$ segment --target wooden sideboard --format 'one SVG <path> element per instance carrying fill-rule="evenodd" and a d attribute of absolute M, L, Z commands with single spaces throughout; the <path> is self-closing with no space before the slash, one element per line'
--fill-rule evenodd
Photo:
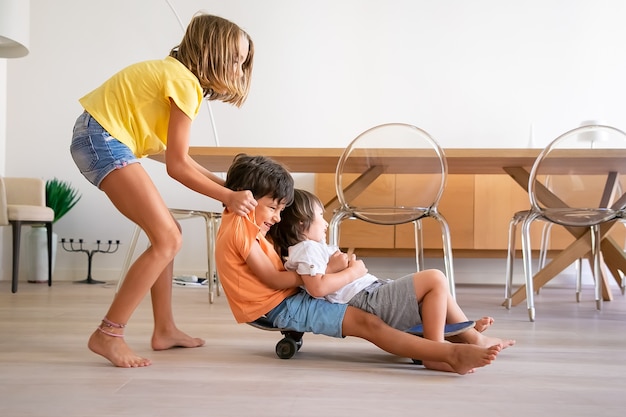
<path fill-rule="evenodd" d="M 449 181 L 440 204 L 440 212 L 448 220 L 451 230 L 451 239 L 455 257 L 505 255 L 509 221 L 515 211 L 527 209 L 529 205 L 527 190 L 530 169 L 539 153 L 539 149 L 468 149 L 445 149 L 449 177 Z M 338 203 L 335 194 L 333 176 L 343 148 L 191 147 L 188 154 L 199 163 L 214 172 L 226 172 L 236 154 L 265 155 L 285 165 L 292 172 L 319 174 L 316 190 L 324 202 L 329 216 Z M 368 231 L 364 222 L 344 222 L 342 246 L 360 248 L 360 256 L 367 256 L 369 251 L 386 256 L 408 256 L 413 253 L 410 233 L 404 233 L 401 226 L 380 226 Z M 537 290 L 580 256 L 586 256 L 591 248 L 585 233 L 571 245 L 566 244 L 572 239 L 555 225 L 551 248 L 556 249 L 555 259 L 533 276 L 534 288 Z M 604 263 L 617 281 L 622 282 L 618 271 L 626 271 L 626 254 L 624 250 L 624 228 L 613 228 L 614 224 L 606 224 L 603 230 L 610 233 L 601 241 Z M 414 165 L 412 158 L 419 157 L 419 149 L 390 156 L 397 160 L 391 165 L 398 169 L 374 179 L 378 186 L 391 187 L 399 193 L 407 188 L 396 183 L 395 172 L 421 172 L 426 164 Z M 622 157 L 612 152 L 594 151 L 594 155 L 576 150 L 565 158 L 579 157 L 581 164 L 591 172 L 610 163 L 621 164 Z M 440 252 L 439 231 L 434 231 L 427 218 L 424 222 L 424 237 L 427 250 Z M 525 299 L 525 285 L 513 293 L 512 306 Z M 164 154 L 149 157 L 162 163 L 165 159 Z M 538 242 L 536 227 L 533 231 L 533 242 Z M 371 197 L 382 203 L 380 195 Z M 604 276 L 605 290 L 609 284 Z M 557 164 L 554 169 L 563 169 Z"/>
<path fill-rule="evenodd" d="M 439 206 L 439 211 L 446 219 L 450 226 L 452 246 L 456 256 L 471 257 L 505 257 L 507 248 L 509 220 L 516 211 L 528 209 L 529 205 L 528 194 L 508 174 L 494 175 L 453 174 L 448 176 L 447 184 Z M 346 248 L 354 248 L 363 255 L 406 256 L 414 256 L 414 239 L 412 225 L 386 226 L 375 225 L 360 221 L 343 221 L 340 230 L 340 246 Z M 440 256 L 442 245 L 440 227 L 434 219 L 424 219 L 423 224 L 425 249 L 427 255 Z M 334 174 L 316 174 L 315 191 L 323 201 L 328 201 L 335 195 Z M 572 235 L 559 226 L 552 226 L 550 250 L 562 250 L 574 241 Z M 413 188 L 397 182 L 396 175 L 382 175 L 377 181 L 376 188 L 394 188 L 397 193 Z M 543 224 L 535 221 L 532 227 L 533 249 L 539 249 Z M 623 242 L 626 237 L 623 228 L 615 229 L 615 239 Z M 363 199 L 372 199 L 381 204 L 380 194 L 364 195 Z M 521 251 L 521 232 L 518 230 L 516 248 Z M 329 209 L 326 214 L 327 221 L 333 214 Z M 408 181 L 406 177 L 401 181 Z"/>

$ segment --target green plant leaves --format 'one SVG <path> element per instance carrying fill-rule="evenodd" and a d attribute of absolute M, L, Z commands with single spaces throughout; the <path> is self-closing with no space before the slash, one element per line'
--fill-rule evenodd
<path fill-rule="evenodd" d="M 69 182 L 60 180 L 56 178 L 46 181 L 46 205 L 51 208 L 52 208 L 55 214 L 53 223 L 57 221 L 61 218 L 80 200 L 81 196 L 78 192 Z"/>

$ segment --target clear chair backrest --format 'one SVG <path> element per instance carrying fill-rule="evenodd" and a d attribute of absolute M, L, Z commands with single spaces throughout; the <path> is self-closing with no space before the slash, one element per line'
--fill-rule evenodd
<path fill-rule="evenodd" d="M 626 204 L 625 199 L 621 198 L 626 170 L 626 133 L 611 126 L 597 125 L 589 125 L 573 129 L 559 136 L 542 151 L 536 160 L 531 171 L 529 181 L 529 194 L 531 206 L 556 223 L 574 226 L 581 226 L 615 217 L 615 211 L 623 209 Z"/>
<path fill-rule="evenodd" d="M 378 125 L 362 133 L 347 146 L 339 160 L 335 178 L 336 193 L 340 204 L 345 207 L 369 208 L 369 214 L 392 207 L 396 209 L 397 215 L 384 218 L 377 215 L 363 219 L 385 224 L 397 224 L 411 219 L 410 211 L 418 211 L 430 208 L 436 208 L 444 189 L 447 175 L 447 165 L 443 150 L 433 138 L 425 131 L 412 125 L 399 123 Z M 406 215 L 402 215 L 403 207 Z M 420 218 L 420 214 L 412 216 Z"/>

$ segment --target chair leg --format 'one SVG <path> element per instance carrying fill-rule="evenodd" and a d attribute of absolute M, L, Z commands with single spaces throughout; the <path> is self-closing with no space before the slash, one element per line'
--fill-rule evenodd
<path fill-rule="evenodd" d="M 582 259 L 578 258 L 575 263 L 576 271 L 576 301 L 579 302 L 581 301 L 582 279 Z"/>
<path fill-rule="evenodd" d="M 413 222 L 414 228 L 415 251 L 416 267 L 416 271 L 420 271 L 424 269 L 423 246 L 423 242 L 422 225 L 421 220 L 416 220 Z"/>
<path fill-rule="evenodd" d="M 334 246 L 339 246 L 339 234 L 340 224 L 345 218 L 349 218 L 350 216 L 349 212 L 342 211 L 339 208 L 333 215 L 329 223 L 328 232 L 329 230 L 329 245 Z"/>
<path fill-rule="evenodd" d="M 118 292 L 124 280 L 131 263 L 139 236 L 141 231 L 140 227 L 136 225 L 132 236 L 126 256 L 124 262 L 116 288 L 116 293 Z"/>
<path fill-rule="evenodd" d="M 522 218 L 519 214 L 514 215 L 509 224 L 508 240 L 506 273 L 505 282 L 505 308 L 510 310 L 512 302 L 512 291 L 513 269 L 515 260 L 516 230 L 520 220 Z"/>
<path fill-rule="evenodd" d="M 52 251 L 53 241 L 52 243 L 53 235 L 53 229 L 52 231 L 53 223 L 51 222 L 46 223 L 47 235 L 48 262 L 48 286 L 50 287 L 52 283 L 52 265 L 53 255 Z"/>
<path fill-rule="evenodd" d="M 212 273 L 215 281 L 215 285 L 216 295 L 219 296 L 221 295 L 219 275 L 216 268 L 215 253 L 215 243 L 217 238 L 217 234 L 219 227 L 221 223 L 221 216 L 215 216 L 212 219 L 211 227 L 212 226 L 211 230 L 212 240 L 211 238 L 210 262 L 212 266 Z"/>
<path fill-rule="evenodd" d="M 522 223 L 522 239 L 524 272 L 526 284 L 526 290 L 527 306 L 530 322 L 535 322 L 534 292 L 533 288 L 534 286 L 532 268 L 532 252 L 530 234 L 530 226 L 532 222 L 537 216 L 533 214 L 529 214 L 524 219 Z"/>
<path fill-rule="evenodd" d="M 443 216 L 437 212 L 433 212 L 435 213 L 431 213 L 431 217 L 435 218 L 439 223 L 441 227 L 443 248 L 443 256 L 445 265 L 446 273 L 448 280 L 450 292 L 453 298 L 456 299 L 455 283 L 453 266 L 452 253 L 452 248 L 451 243 L 449 226 L 447 222 Z"/>
<path fill-rule="evenodd" d="M 591 228 L 591 240 L 593 263 L 593 274 L 595 282 L 595 290 L 596 306 L 597 310 L 601 310 L 602 306 L 602 289 L 603 281 L 600 274 L 600 229 L 598 225 L 592 225 Z"/>
<path fill-rule="evenodd" d="M 20 243 L 21 241 L 21 231 L 22 223 L 19 221 L 12 221 L 12 249 L 13 253 L 12 260 L 12 293 L 16 293 L 18 288 L 19 268 Z"/>
<path fill-rule="evenodd" d="M 211 254 L 213 250 L 213 222 L 212 215 L 204 213 L 197 213 L 204 219 L 205 223 L 206 240 L 207 248 L 207 276 L 206 276 L 208 287 L 208 293 L 209 303 L 213 304 L 216 292 L 215 289 L 215 283 L 214 281 L 215 275 L 214 271 L 215 269 Z"/>
<path fill-rule="evenodd" d="M 538 269 L 540 270 L 544 268 L 546 264 L 547 260 L 547 253 L 549 249 L 550 243 L 550 234 L 553 223 L 547 222 L 544 226 L 542 232 L 540 246 L 540 251 L 538 265 Z M 536 291 L 536 294 L 539 294 L 540 290 L 539 287 Z"/>

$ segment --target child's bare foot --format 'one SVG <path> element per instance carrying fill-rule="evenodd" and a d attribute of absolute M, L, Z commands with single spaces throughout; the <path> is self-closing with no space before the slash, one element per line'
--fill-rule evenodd
<path fill-rule="evenodd" d="M 151 343 L 153 350 L 164 350 L 177 347 L 190 348 L 199 347 L 205 345 L 205 340 L 198 338 L 194 338 L 176 328 L 174 328 L 168 331 L 159 331 L 155 330 L 153 334 Z"/>
<path fill-rule="evenodd" d="M 468 342 L 478 346 L 487 347 L 495 345 L 500 345 L 503 350 L 513 345 L 517 342 L 513 339 L 503 339 L 492 337 L 488 337 L 480 333 L 476 332 L 475 333 L 477 336 L 474 341 Z"/>
<path fill-rule="evenodd" d="M 474 329 L 482 333 L 494 323 L 494 319 L 491 317 L 486 316 L 479 319 L 474 322 L 476 323 Z"/>
<path fill-rule="evenodd" d="M 475 368 L 482 367 L 491 364 L 496 358 L 502 347 L 499 345 L 495 345 L 485 348 L 473 345 L 461 344 L 449 344 L 452 348 L 452 356 L 448 363 L 454 372 L 462 375 L 473 372 Z"/>
<path fill-rule="evenodd" d="M 429 361 L 422 361 L 423 366 L 428 369 L 433 370 L 447 372 L 456 372 L 452 367 L 452 366 L 447 363 L 443 362 Z M 473 373 L 475 369 L 471 369 L 466 373 Z"/>
<path fill-rule="evenodd" d="M 91 336 L 88 342 L 88 346 L 91 351 L 102 356 L 116 366 L 127 368 L 142 367 L 151 365 L 151 360 L 135 355 L 125 342 L 122 337 L 117 337 L 108 335 L 97 329 Z"/>

